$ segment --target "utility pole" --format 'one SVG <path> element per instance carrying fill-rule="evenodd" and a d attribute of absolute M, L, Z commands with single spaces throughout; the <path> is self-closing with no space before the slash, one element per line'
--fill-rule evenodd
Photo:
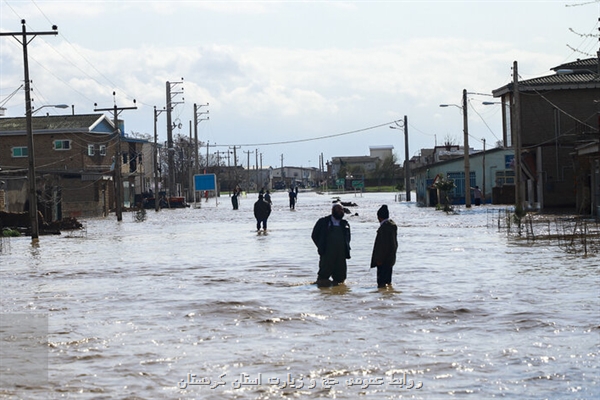
<path fill-rule="evenodd" d="M 407 117 L 405 114 L 402 125 L 397 122 L 399 121 L 395 121 L 396 126 L 390 126 L 391 129 L 403 129 L 404 133 L 405 149 L 404 174 L 405 185 L 406 195 L 406 201 L 411 201 L 411 196 L 410 173 L 409 151 L 408 132 L 408 126 Z"/>
<path fill-rule="evenodd" d="M 237 166 L 237 158 L 236 149 L 241 148 L 241 146 L 233 146 L 233 150 L 234 166 L 234 175 L 235 185 L 239 184 L 238 183 Z"/>
<path fill-rule="evenodd" d="M 483 203 L 485 206 L 486 202 L 486 191 L 485 193 L 486 187 L 486 178 L 485 159 L 486 143 L 486 139 L 484 138 L 482 139 L 483 145 L 482 168 L 482 177 L 483 197 Z"/>
<path fill-rule="evenodd" d="M 281 159 L 281 177 L 284 184 L 285 184 L 285 179 L 284 164 L 284 156 L 282 153 L 280 157 Z"/>
<path fill-rule="evenodd" d="M 28 144 L 28 190 L 29 212 L 32 242 L 37 242 L 39 238 L 38 212 L 37 203 L 34 148 L 32 121 L 32 110 L 30 92 L 30 84 L 27 46 L 30 41 L 38 35 L 57 35 L 57 25 L 52 25 L 52 31 L 38 32 L 27 32 L 26 27 L 26 21 L 22 19 L 22 32 L 1 32 L 0 36 L 13 36 L 22 46 L 23 50 L 24 70 L 26 125 Z M 27 36 L 33 36 L 29 41 Z"/>
<path fill-rule="evenodd" d="M 260 180 L 259 175 L 258 162 L 259 156 L 258 149 L 255 149 L 255 164 L 256 176 L 257 192 L 259 189 L 259 185 L 258 187 Z M 262 184 L 261 187 L 262 189 Z"/>
<path fill-rule="evenodd" d="M 261 181 L 265 182 L 265 177 L 263 173 L 263 153 L 260 153 L 260 173 Z M 267 189 L 270 189 L 270 187 L 268 183 L 267 185 Z M 267 182 L 269 181 L 268 179 Z"/>
<path fill-rule="evenodd" d="M 410 172 L 409 148 L 408 135 L 408 126 L 407 117 L 405 114 L 403 123 L 404 127 L 405 151 L 405 176 L 406 196 L 407 202 L 411 201 L 411 195 Z"/>
<path fill-rule="evenodd" d="M 166 82 L 166 96 L 167 126 L 167 144 L 168 158 L 169 178 L 169 182 L 168 186 L 169 190 L 169 196 L 173 196 L 175 191 L 174 151 L 175 151 L 173 143 L 173 128 L 171 115 L 174 105 L 183 103 L 181 102 L 174 102 L 173 98 L 175 95 L 183 93 L 183 89 L 179 92 L 173 92 L 171 88 L 184 82 L 182 77 L 180 82 Z"/>
<path fill-rule="evenodd" d="M 469 155 L 468 128 L 467 94 L 467 90 L 463 89 L 463 102 L 462 106 L 463 116 L 464 148 L 464 162 L 465 184 L 465 204 L 466 208 L 471 208 L 471 198 L 470 193 L 471 189 L 470 182 L 470 164 Z"/>
<path fill-rule="evenodd" d="M 159 196 L 159 183 L 158 166 L 159 160 L 158 153 L 157 136 L 158 138 L 157 131 L 157 123 L 158 115 L 167 109 L 157 110 L 155 105 L 154 107 L 154 166 L 154 186 L 155 190 L 154 197 L 155 207 L 155 211 L 158 212 L 160 203 Z"/>
<path fill-rule="evenodd" d="M 319 167 L 320 171 L 319 172 L 319 183 L 322 183 L 325 170 L 324 161 L 324 157 L 323 153 L 320 153 L 319 162 Z"/>
<path fill-rule="evenodd" d="M 205 112 L 200 112 L 200 108 L 205 106 L 208 107 L 209 103 L 198 105 L 195 102 L 193 106 L 194 110 L 194 128 L 195 150 L 195 162 L 196 168 L 195 172 L 199 174 L 199 159 L 198 136 L 198 125 L 201 121 L 205 120 L 209 120 L 209 117 L 203 118 L 199 118 L 200 116 L 205 114 L 209 114 L 209 109 Z"/>
<path fill-rule="evenodd" d="M 207 141 L 206 146 L 207 149 L 206 154 L 206 166 L 204 172 L 205 174 L 208 173 L 209 163 L 209 146 L 210 148 L 211 146 L 209 143 L 209 141 Z M 216 144 L 212 145 L 212 147 L 215 147 L 218 145 Z"/>
<path fill-rule="evenodd" d="M 122 191 L 123 187 L 122 180 L 122 169 L 121 138 L 122 133 L 119 128 L 118 121 L 118 117 L 121 112 L 125 110 L 133 110 L 137 109 L 137 106 L 129 107 L 117 107 L 116 102 L 112 108 L 103 108 L 105 109 L 94 108 L 94 111 L 113 111 L 113 122 L 115 131 L 116 141 L 114 178 L 115 193 L 116 211 L 117 221 L 122 221 L 122 206 L 123 200 Z M 136 101 L 134 98 L 133 102 L 135 105 Z M 113 92 L 113 99 L 116 93 Z M 96 102 L 93 106 L 97 107 Z"/>
<path fill-rule="evenodd" d="M 231 170 L 230 157 L 231 151 L 227 150 L 227 163 L 228 169 L 227 167 L 228 175 L 228 180 L 229 194 L 231 197 Z"/>
<path fill-rule="evenodd" d="M 247 191 L 249 194 L 250 190 L 250 170 L 249 166 L 250 154 L 254 153 L 254 151 L 245 151 L 243 152 L 247 154 Z"/>
<path fill-rule="evenodd" d="M 191 202 L 196 200 L 195 192 L 193 186 L 194 186 L 193 177 L 194 173 L 193 172 L 193 168 L 194 168 L 192 155 L 196 153 L 192 148 L 193 143 L 192 136 L 193 133 L 192 128 L 192 122 L 190 119 L 189 124 L 189 156 L 188 154 L 189 159 L 188 166 L 189 164 L 188 171 L 188 201 Z"/>
<path fill-rule="evenodd" d="M 514 114 L 513 137 L 513 141 L 515 149 L 514 153 L 515 177 L 515 212 L 519 217 L 523 210 L 523 200 L 521 186 L 521 122 L 520 99 L 520 92 L 518 78 L 518 66 L 517 61 L 514 61 L 513 66 L 513 95 L 514 99 L 513 108 Z"/>

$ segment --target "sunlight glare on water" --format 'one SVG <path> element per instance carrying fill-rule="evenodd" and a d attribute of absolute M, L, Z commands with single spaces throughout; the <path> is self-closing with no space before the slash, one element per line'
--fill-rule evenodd
<path fill-rule="evenodd" d="M 40 314 L 47 316 L 48 379 L 15 385 L 2 381 L 0 398 L 52 399 L 57 398 L 218 399 L 294 397 L 350 399 L 357 397 L 434 399 L 456 397 L 534 399 L 599 398 L 598 350 L 600 345 L 598 258 L 568 254 L 548 243 L 531 245 L 512 241 L 490 221 L 491 206 L 475 207 L 450 214 L 404 202 L 394 202 L 394 193 L 344 194 L 341 200 L 358 204 L 347 217 L 353 230 L 346 285 L 321 289 L 311 284 L 316 278 L 318 255 L 309 235 L 317 219 L 330 213 L 332 196 L 301 191 L 295 211 L 289 210 L 286 193 L 276 193 L 267 235 L 257 235 L 252 210 L 255 194 L 241 199 L 239 210 L 232 210 L 227 194 L 203 204 L 201 209 L 148 210 L 146 221 L 139 222 L 128 212 L 119 224 L 114 217 L 86 220 L 86 233 L 42 236 L 38 247 L 32 247 L 30 238 L 11 238 L 0 254 L 2 316 Z M 399 250 L 391 289 L 377 289 L 375 271 L 368 268 L 377 227 L 376 210 L 385 203 L 399 228 Z"/>

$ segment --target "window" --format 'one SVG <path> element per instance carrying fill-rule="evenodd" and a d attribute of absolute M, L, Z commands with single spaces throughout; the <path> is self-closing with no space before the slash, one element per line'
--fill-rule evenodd
<path fill-rule="evenodd" d="M 55 140 L 54 143 L 54 149 L 57 150 L 70 150 L 71 146 L 70 145 L 70 140 Z"/>
<path fill-rule="evenodd" d="M 88 147 L 88 156 L 94 156 L 95 154 L 95 149 L 93 144 L 89 144 Z"/>
<path fill-rule="evenodd" d="M 464 198 L 466 192 L 465 181 L 465 175 L 464 170 L 460 172 L 448 172 L 447 176 L 454 181 L 455 187 L 451 193 L 455 196 L 465 199 Z M 476 175 L 475 171 L 470 171 L 469 187 L 474 187 L 476 184 Z"/>
<path fill-rule="evenodd" d="M 504 170 L 500 171 L 496 171 L 495 178 L 496 176 L 496 186 L 510 185 L 514 185 L 515 183 L 515 171 L 513 170 Z"/>
<path fill-rule="evenodd" d="M 28 155 L 28 148 L 26 147 L 13 147 L 12 150 L 12 157 L 16 158 L 21 157 L 27 157 Z"/>
<path fill-rule="evenodd" d="M 99 148 L 99 152 L 101 156 L 106 156 L 106 145 L 100 145 Z"/>

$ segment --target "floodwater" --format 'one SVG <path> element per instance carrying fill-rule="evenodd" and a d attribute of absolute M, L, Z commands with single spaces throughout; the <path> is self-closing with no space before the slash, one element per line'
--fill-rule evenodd
<path fill-rule="evenodd" d="M 257 235 L 252 210 L 255 194 L 240 200 L 240 210 L 234 211 L 227 195 L 196 208 L 147 212 L 146 221 L 137 221 L 133 213 L 125 213 L 119 224 L 114 217 L 87 220 L 85 233 L 41 237 L 35 248 L 28 237 L 5 239 L 0 256 L 1 302 L 4 330 L 33 315 L 40 317 L 42 329 L 47 329 L 47 374 L 29 375 L 26 363 L 4 364 L 0 398 L 31 399 L 247 399 L 304 398 L 353 399 L 360 396 L 381 399 L 509 398 L 514 399 L 591 399 L 600 397 L 600 303 L 598 258 L 569 254 L 547 243 L 533 245 L 511 239 L 490 222 L 489 206 L 477 207 L 451 214 L 394 200 L 394 194 L 341 195 L 342 200 L 358 204 L 351 208 L 352 249 L 346 286 L 320 289 L 310 283 L 316 279 L 318 257 L 309 235 L 316 220 L 330 212 L 332 195 L 300 192 L 295 212 L 289 210 L 286 193 L 276 193 L 267 235 Z M 375 271 L 368 268 L 377 226 L 376 209 L 385 202 L 399 227 L 399 251 L 391 289 L 377 289 Z M 4 348 L 12 344 L 5 334 L 1 341 Z M 31 358 L 45 360 L 39 349 Z"/>

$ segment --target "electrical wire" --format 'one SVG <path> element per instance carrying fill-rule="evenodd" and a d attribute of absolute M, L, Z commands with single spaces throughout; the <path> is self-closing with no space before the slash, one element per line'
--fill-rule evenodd
<path fill-rule="evenodd" d="M 18 88 L 8 95 L 4 101 L 0 104 L 0 107 L 4 106 L 8 101 L 18 93 L 20 89 L 24 87 L 24 86 L 22 83 Z"/>
<path fill-rule="evenodd" d="M 500 140 L 492 130 L 489 126 L 485 120 L 475 108 L 471 103 L 470 101 L 468 102 L 471 108 L 479 117 L 487 128 L 497 141 L 501 141 Z M 476 141 L 477 140 L 481 142 L 481 139 L 473 137 Z M 471 136 L 471 134 L 468 135 Z"/>
<path fill-rule="evenodd" d="M 307 142 L 321 140 L 364 132 L 370 130 L 378 128 L 389 125 L 396 122 L 398 122 L 401 120 L 397 120 L 369 127 L 346 132 L 335 134 L 322 136 L 313 138 L 301 139 L 286 141 L 275 142 L 255 143 L 250 143 L 242 144 L 236 143 L 235 145 L 231 144 L 215 144 L 216 147 L 221 147 L 240 146 L 244 147 L 251 146 L 266 146 L 288 144 Z"/>

